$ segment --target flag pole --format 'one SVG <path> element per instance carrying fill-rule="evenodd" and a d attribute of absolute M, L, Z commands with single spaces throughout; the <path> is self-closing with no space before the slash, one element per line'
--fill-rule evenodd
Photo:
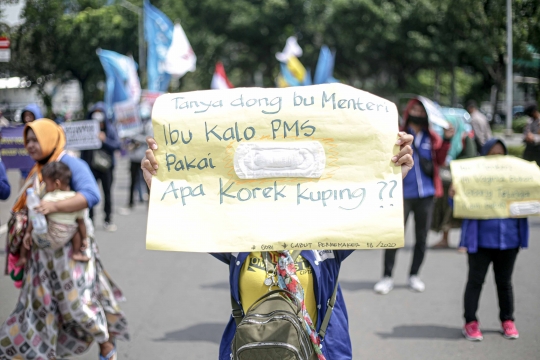
<path fill-rule="evenodd" d="M 138 16 L 138 58 L 140 75 L 140 79 L 145 79 L 146 67 L 145 49 L 144 36 L 144 16 L 143 9 L 133 4 L 126 0 L 123 0 L 119 5 L 137 14 Z"/>

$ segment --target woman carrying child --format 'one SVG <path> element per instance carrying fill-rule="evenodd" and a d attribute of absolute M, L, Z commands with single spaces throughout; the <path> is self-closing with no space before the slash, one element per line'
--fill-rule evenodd
<path fill-rule="evenodd" d="M 87 231 L 84 219 L 85 214 L 85 210 L 73 212 L 62 212 L 50 213 L 47 217 L 47 232 L 43 234 L 38 234 L 34 231 L 32 221 L 28 221 L 28 227 L 25 234 L 17 266 L 25 264 L 27 260 L 27 253 L 31 248 L 34 240 L 40 248 L 49 248 L 53 250 L 57 250 L 62 247 L 68 242 L 72 241 L 72 259 L 76 261 L 88 261 L 89 257 L 82 252 L 82 245 L 83 241 L 87 241 Z M 43 167 L 42 172 L 42 176 L 46 193 L 42 200 L 46 202 L 55 202 L 71 198 L 77 194 L 73 191 L 70 191 L 70 184 L 72 176 L 69 167 L 61 162 L 50 162 Z"/>
<path fill-rule="evenodd" d="M 80 354 L 86 351 L 95 340 L 100 346 L 100 359 L 116 359 L 115 338 L 128 338 L 126 319 L 117 302 L 123 300 L 123 295 L 105 272 L 100 260 L 97 246 L 93 240 L 93 231 L 90 221 L 87 225 L 89 241 L 84 252 L 89 259 L 86 263 L 72 260 L 73 249 L 70 241 L 55 251 L 50 248 L 40 248 L 34 240 L 26 266 L 21 290 L 16 307 L 5 323 L 0 326 L 0 359 L 22 358 L 27 359 L 52 359 Z M 29 175 L 29 179 L 36 177 L 41 181 L 43 168 L 46 164 L 59 161 L 68 166 L 72 174 L 70 188 L 76 193 L 72 197 L 54 202 L 42 202 L 35 210 L 47 215 L 60 212 L 65 213 L 76 212 L 96 205 L 100 199 L 97 185 L 88 167 L 82 160 L 70 156 L 64 153 L 65 137 L 62 128 L 48 118 L 26 124 L 24 131 L 24 145 L 29 154 L 36 162 Z M 13 208 L 14 213 L 24 210 L 26 202 L 26 196 L 24 192 Z M 9 243 L 9 257 L 19 253 L 21 243 Z"/>
<path fill-rule="evenodd" d="M 476 315 L 478 309 L 480 294 L 490 263 L 493 263 L 496 284 L 500 311 L 499 316 L 501 323 L 501 332 L 506 339 L 517 339 L 519 335 L 514 323 L 514 301 L 512 283 L 511 279 L 516 259 L 520 248 L 526 248 L 528 244 L 529 231 L 527 218 L 506 218 L 485 220 L 463 219 L 460 246 L 467 249 L 469 270 L 468 279 L 464 296 L 464 310 L 465 324 L 462 332 L 466 339 L 473 341 L 479 341 L 483 338 Z M 481 148 L 481 154 L 485 156 L 498 155 L 507 155 L 507 150 L 503 142 L 497 139 L 491 139 Z"/>

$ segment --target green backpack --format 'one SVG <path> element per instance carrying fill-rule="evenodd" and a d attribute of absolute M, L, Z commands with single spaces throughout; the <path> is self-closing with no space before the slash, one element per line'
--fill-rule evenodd
<path fill-rule="evenodd" d="M 241 306 L 231 297 L 232 313 L 237 325 L 236 332 L 231 345 L 232 360 L 267 360 L 271 359 L 290 360 L 318 360 L 304 324 L 300 304 L 295 296 L 287 290 L 279 289 L 269 292 L 258 299 L 248 310 L 244 316 Z M 332 312 L 336 298 L 338 285 L 337 281 L 332 296 L 328 301 L 328 308 L 320 328 L 319 335 L 322 342 L 325 335 Z M 300 254 L 293 252 L 293 260 Z M 288 294 L 291 297 L 285 298 Z"/>

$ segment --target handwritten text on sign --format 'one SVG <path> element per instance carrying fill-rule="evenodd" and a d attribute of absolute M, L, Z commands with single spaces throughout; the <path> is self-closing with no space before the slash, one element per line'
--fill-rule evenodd
<path fill-rule="evenodd" d="M 451 168 L 453 183 L 456 193 L 454 200 L 454 216 L 458 218 L 485 219 L 517 217 L 525 217 L 533 215 L 540 215 L 540 168 L 534 163 L 510 156 L 490 156 L 471 159 L 452 161 Z"/>
<path fill-rule="evenodd" d="M 401 170 L 390 162 L 399 149 L 395 144 L 397 137 L 397 110 L 391 102 L 345 85 L 333 84 L 297 88 L 275 89 L 250 88 L 162 95 L 156 102 L 152 115 L 155 137 L 159 147 L 155 152 L 160 167 L 152 182 L 146 248 L 160 250 L 215 252 L 296 249 L 359 249 L 403 246 L 403 223 Z"/>
<path fill-rule="evenodd" d="M 100 127 L 98 120 L 87 120 L 83 121 L 67 122 L 61 124 L 66 136 L 66 149 L 75 150 L 89 150 L 101 148 L 102 144 L 99 138 Z"/>

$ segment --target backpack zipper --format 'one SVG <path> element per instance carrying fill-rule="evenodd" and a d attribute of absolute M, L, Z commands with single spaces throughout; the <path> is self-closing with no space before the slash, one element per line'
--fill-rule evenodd
<path fill-rule="evenodd" d="M 235 356 L 245 350 L 247 350 L 251 348 L 255 348 L 265 346 L 277 346 L 284 347 L 290 350 L 295 353 L 295 354 L 299 360 L 307 360 L 307 358 L 302 358 L 302 357 L 299 352 L 295 347 L 287 343 L 277 342 L 268 342 L 266 343 L 256 343 L 248 344 L 244 345 L 237 350 Z"/>

